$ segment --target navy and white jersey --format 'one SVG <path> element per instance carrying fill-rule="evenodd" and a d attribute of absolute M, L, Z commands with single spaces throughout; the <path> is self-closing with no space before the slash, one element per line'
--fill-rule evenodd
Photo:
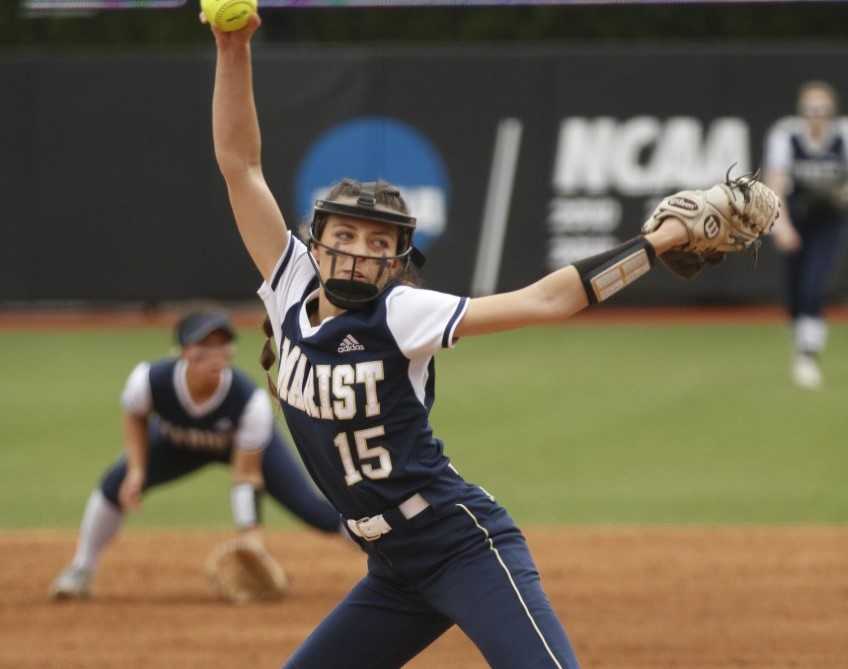
<path fill-rule="evenodd" d="M 786 197 L 792 214 L 804 217 L 808 215 L 826 219 L 841 215 L 831 201 L 831 193 L 848 182 L 848 121 L 834 120 L 828 133 L 820 143 L 814 143 L 806 130 L 806 123 L 801 118 L 786 118 L 775 124 L 770 131 L 766 141 L 765 166 L 767 170 L 780 170 L 792 178 L 792 188 Z"/>
<path fill-rule="evenodd" d="M 178 358 L 168 358 L 153 363 L 143 362 L 137 365 L 128 378 L 121 399 L 124 410 L 134 415 L 148 418 L 152 429 L 162 438 L 177 448 L 204 454 L 227 457 L 233 447 L 248 450 L 263 449 L 271 440 L 274 422 L 272 407 L 267 393 L 257 387 L 245 373 L 231 368 L 224 370 L 218 388 L 209 399 L 200 404 L 193 400 L 189 391 L 186 376 L 187 362 Z"/>
<path fill-rule="evenodd" d="M 378 514 L 426 488 L 425 498 L 436 507 L 451 496 L 451 481 L 458 481 L 443 451 L 443 443 L 432 434 L 428 416 L 435 399 L 434 353 L 454 345 L 454 332 L 467 307 L 467 298 L 401 285 L 392 286 L 364 309 L 348 311 L 311 326 L 306 306 L 318 297 L 318 282 L 305 245 L 290 233 L 288 245 L 271 276 L 259 289 L 272 323 L 279 354 L 278 395 L 293 438 L 306 465 L 319 487 L 345 517 L 356 518 Z"/>

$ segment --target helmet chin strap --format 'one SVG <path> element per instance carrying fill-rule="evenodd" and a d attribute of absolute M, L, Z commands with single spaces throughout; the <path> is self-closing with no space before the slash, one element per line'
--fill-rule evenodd
<path fill-rule="evenodd" d="M 382 291 L 380 287 L 380 281 L 388 267 L 390 258 L 370 257 L 361 256 L 334 249 L 316 240 L 311 240 L 312 244 L 322 247 L 331 258 L 330 277 L 325 280 L 321 278 L 318 264 L 310 252 L 309 256 L 324 291 L 329 301 L 336 307 L 347 310 L 353 310 L 362 309 L 379 296 Z M 374 283 L 359 281 L 352 278 L 345 279 L 335 277 L 337 261 L 340 255 L 348 256 L 353 259 L 349 272 L 352 277 L 355 273 L 357 262 L 362 261 L 378 261 L 380 268 Z"/>

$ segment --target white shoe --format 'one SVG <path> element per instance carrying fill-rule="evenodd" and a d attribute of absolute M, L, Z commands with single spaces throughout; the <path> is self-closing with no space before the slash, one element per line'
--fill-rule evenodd
<path fill-rule="evenodd" d="M 90 597 L 91 593 L 90 586 L 93 579 L 93 570 L 78 568 L 72 566 L 65 569 L 54 581 L 49 591 L 49 599 L 58 600 L 85 599 Z"/>
<path fill-rule="evenodd" d="M 807 390 L 816 390 L 821 388 L 823 381 L 822 374 L 818 364 L 814 356 L 802 354 L 797 354 L 794 360 L 792 368 L 792 378 L 795 384 L 800 388 Z"/>

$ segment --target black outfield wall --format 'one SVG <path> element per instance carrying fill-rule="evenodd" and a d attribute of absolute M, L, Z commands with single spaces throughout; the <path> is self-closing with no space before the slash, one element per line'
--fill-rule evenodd
<path fill-rule="evenodd" d="M 635 234 L 646 212 L 662 194 L 717 182 L 732 162 L 739 173 L 760 166 L 764 135 L 773 122 L 792 112 L 797 84 L 811 78 L 824 78 L 847 90 L 846 50 L 783 46 L 763 48 L 550 47 L 315 49 L 283 50 L 257 46 L 255 72 L 266 176 L 291 226 L 303 222 L 310 200 L 336 177 L 380 176 L 398 181 L 422 219 L 422 242 L 430 256 L 424 279 L 429 287 L 459 293 L 517 288 L 549 271 Z M 238 238 L 211 146 L 211 100 L 214 54 L 206 51 L 183 55 L 6 57 L 0 61 L 0 189 L 3 193 L 0 302 L 78 300 L 98 302 L 179 300 L 200 297 L 234 300 L 251 298 L 259 280 Z M 621 303 L 773 302 L 780 298 L 780 260 L 766 242 L 755 265 L 753 256 L 736 257 L 692 284 L 657 271 L 614 299 Z M 833 292 L 844 294 L 848 278 L 840 274 Z"/>

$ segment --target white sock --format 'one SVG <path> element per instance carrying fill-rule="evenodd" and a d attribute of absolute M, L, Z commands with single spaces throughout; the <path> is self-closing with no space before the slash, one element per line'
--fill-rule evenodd
<path fill-rule="evenodd" d="M 794 335 L 796 352 L 810 354 L 818 354 L 824 349 L 827 338 L 827 325 L 822 318 L 801 315 L 794 322 Z"/>
<path fill-rule="evenodd" d="M 76 552 L 71 565 L 76 568 L 91 570 L 95 569 L 101 553 L 119 531 L 123 521 L 123 513 L 104 497 L 99 488 L 93 491 L 88 499 L 81 524 L 79 537 Z"/>

